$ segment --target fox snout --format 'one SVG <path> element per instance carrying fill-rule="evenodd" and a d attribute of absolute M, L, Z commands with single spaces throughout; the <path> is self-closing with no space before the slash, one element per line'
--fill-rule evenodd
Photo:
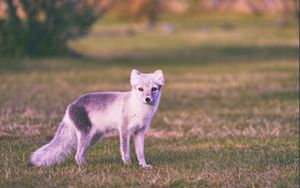
<path fill-rule="evenodd" d="M 145 101 L 147 104 L 151 104 L 153 100 L 149 97 L 147 97 L 146 96 Z"/>

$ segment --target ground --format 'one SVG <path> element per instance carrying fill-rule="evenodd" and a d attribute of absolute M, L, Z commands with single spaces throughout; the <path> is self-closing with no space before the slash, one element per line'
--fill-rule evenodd
<path fill-rule="evenodd" d="M 71 57 L 41 58 L 0 58 L 0 187 L 97 187 L 101 186 L 128 187 L 135 186 L 198 187 L 298 187 L 299 179 L 299 101 L 298 26 L 297 20 L 288 20 L 284 26 L 275 25 L 277 18 L 265 17 L 219 17 L 210 16 L 185 20 L 168 18 L 160 23 L 152 30 L 147 30 L 140 24 L 129 26 L 124 23 L 110 20 L 99 21 L 93 28 L 89 35 L 78 40 L 71 41 L 68 45 L 72 48 Z M 130 89 L 129 75 L 133 67 L 147 73 L 162 68 L 166 81 L 159 109 L 146 136 L 145 156 L 147 161 L 155 167 L 151 170 L 139 169 L 132 149 L 132 165 L 123 165 L 121 161 L 118 138 L 115 134 L 101 141 L 88 152 L 88 165 L 80 168 L 75 164 L 74 153 L 62 164 L 48 168 L 29 167 L 27 163 L 32 152 L 50 140 L 53 136 L 68 104 L 84 93 L 95 91 L 126 91 Z"/>

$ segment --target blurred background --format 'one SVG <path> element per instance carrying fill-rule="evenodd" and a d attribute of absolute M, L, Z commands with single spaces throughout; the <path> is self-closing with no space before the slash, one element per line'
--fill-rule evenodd
<path fill-rule="evenodd" d="M 7 187 L 26 183 L 27 187 L 38 186 L 61 186 L 72 185 L 85 187 L 104 186 L 128 186 L 155 185 L 170 187 L 183 187 L 187 185 L 198 187 L 297 187 L 299 182 L 299 28 L 299 0 L 50 0 L 0 0 L 0 167 L 0 186 Z M 99 91 L 126 91 L 130 90 L 129 73 L 134 68 L 146 73 L 162 68 L 166 80 L 159 109 L 147 134 L 146 145 L 146 157 L 155 167 L 154 171 L 142 172 L 134 166 L 126 167 L 121 166 L 118 148 L 118 139 L 114 136 L 105 140 L 91 149 L 88 154 L 88 160 L 91 165 L 79 172 L 70 157 L 63 168 L 37 169 L 28 169 L 25 164 L 31 152 L 49 141 L 55 132 L 68 104 L 84 93 Z"/>
<path fill-rule="evenodd" d="M 139 37 L 142 35 L 148 36 L 149 32 L 158 35 L 164 33 L 164 36 L 158 36 L 157 41 L 151 41 L 147 48 L 151 48 L 150 51 L 156 46 L 162 46 L 168 49 L 177 45 L 171 43 L 176 41 L 171 40 L 168 48 L 163 40 L 170 37 L 165 35 L 175 35 L 184 31 L 198 33 L 207 33 L 209 38 L 211 32 L 215 32 L 217 28 L 219 33 L 224 33 L 229 32 L 235 29 L 240 29 L 248 24 L 246 20 L 250 22 L 257 22 L 257 27 L 264 27 L 268 26 L 276 30 L 286 27 L 299 20 L 299 0 L 223 0 L 168 0 L 164 1 L 160 0 L 57 0 L 50 1 L 34 0 L 0 0 L 0 42 L 1 46 L 0 51 L 1 55 L 14 55 L 44 56 L 68 54 L 73 52 L 84 55 L 99 56 L 105 56 L 113 52 L 115 56 L 122 56 L 121 52 L 112 51 L 119 50 L 113 42 L 117 38 L 124 39 L 133 36 Z M 143 50 L 147 51 L 145 45 L 137 44 L 127 44 L 127 46 L 134 47 L 138 50 Z M 127 41 L 119 41 L 122 43 L 137 43 L 137 40 L 131 39 Z M 78 38 L 82 38 L 85 36 L 84 40 L 78 41 Z M 183 45 L 191 41 L 182 41 Z M 270 19 L 262 19 L 267 16 Z M 108 44 L 109 39 L 113 40 Z M 193 46 L 191 44 L 185 47 Z M 235 35 L 235 39 L 239 37 Z M 122 50 L 130 50 L 126 48 Z"/>

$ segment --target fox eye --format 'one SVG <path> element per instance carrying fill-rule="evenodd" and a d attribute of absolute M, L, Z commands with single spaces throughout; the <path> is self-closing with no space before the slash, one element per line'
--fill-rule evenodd
<path fill-rule="evenodd" d="M 154 87 L 152 87 L 151 91 L 153 91 L 153 92 L 158 90 L 158 88 Z"/>
<path fill-rule="evenodd" d="M 143 91 L 143 88 L 141 87 L 138 88 L 139 91 Z"/>

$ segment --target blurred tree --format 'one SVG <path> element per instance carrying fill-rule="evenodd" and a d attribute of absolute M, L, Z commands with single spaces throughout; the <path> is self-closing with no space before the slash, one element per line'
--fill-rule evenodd
<path fill-rule="evenodd" d="M 0 19 L 0 54 L 11 55 L 20 55 L 24 54 L 29 55 L 50 55 L 62 53 L 66 51 L 66 44 L 69 39 L 79 37 L 85 34 L 98 17 L 102 15 L 106 11 L 106 7 L 99 8 L 101 5 L 99 0 L 16 0 L 0 0 L 0 11 L 2 11 Z"/>
<path fill-rule="evenodd" d="M 160 12 L 160 4 L 161 4 L 160 0 L 116 0 L 114 3 L 115 12 L 121 17 L 125 19 L 127 19 L 131 21 L 145 21 L 149 24 L 155 24 L 158 18 L 158 16 Z"/>
<path fill-rule="evenodd" d="M 175 0 L 169 0 L 164 2 L 178 1 L 187 5 L 187 12 L 192 13 L 215 12 L 219 12 L 242 13 L 248 13 L 256 15 L 263 15 L 268 14 L 281 13 L 284 17 L 292 15 L 293 16 L 299 17 L 299 0 L 187 0 L 183 1 Z M 167 3 L 164 5 L 168 5 Z"/>
<path fill-rule="evenodd" d="M 196 14 L 194 13 L 199 13 L 199 11 L 202 11 L 203 4 L 204 0 L 187 0 L 186 2 L 188 6 L 188 9 L 189 13 Z"/>

